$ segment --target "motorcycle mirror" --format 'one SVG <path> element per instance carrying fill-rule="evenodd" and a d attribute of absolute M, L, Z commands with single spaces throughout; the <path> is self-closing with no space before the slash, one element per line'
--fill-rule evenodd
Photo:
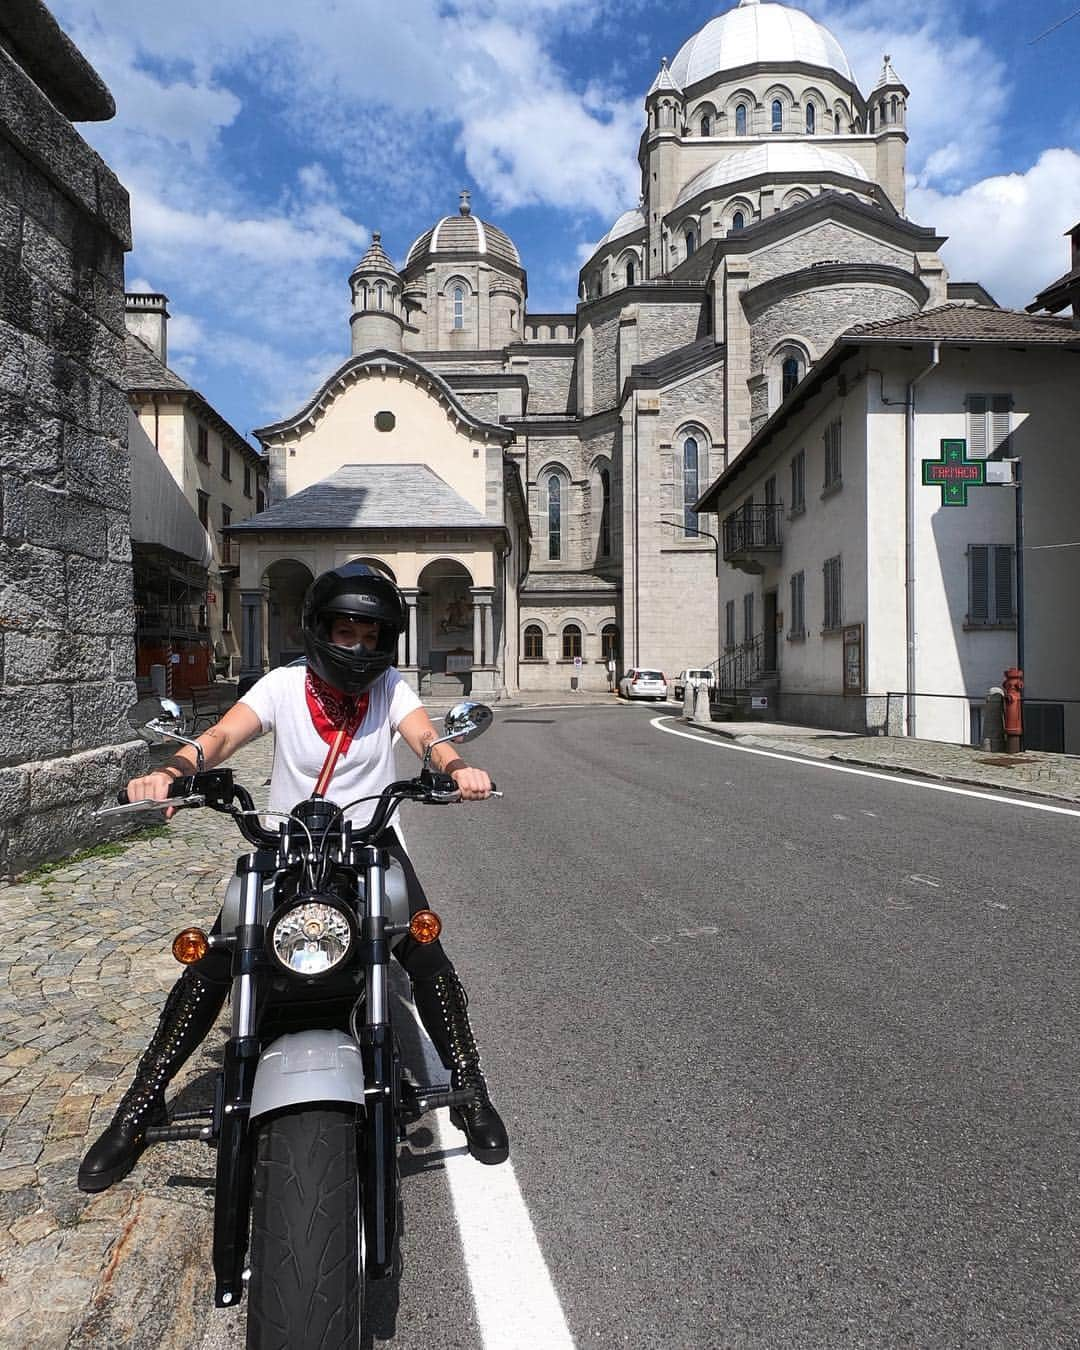
<path fill-rule="evenodd" d="M 463 700 L 452 707 L 444 717 L 444 728 L 448 736 L 456 743 L 463 743 L 474 739 L 489 728 L 493 720 L 493 711 L 488 707 L 480 703 Z"/>
<path fill-rule="evenodd" d="M 159 723 L 167 727 L 170 723 L 181 724 L 183 719 L 182 711 L 178 703 L 171 699 L 148 696 L 139 700 L 129 711 L 127 715 L 128 724 L 135 730 L 142 729 L 152 723 Z"/>

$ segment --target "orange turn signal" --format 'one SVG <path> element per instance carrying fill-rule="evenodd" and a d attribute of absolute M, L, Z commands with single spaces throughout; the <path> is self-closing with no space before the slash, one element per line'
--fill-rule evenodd
<path fill-rule="evenodd" d="M 209 949 L 209 941 L 206 933 L 198 927 L 192 927 L 181 931 L 174 939 L 172 945 L 172 954 L 179 963 L 187 965 L 199 960 L 206 955 Z"/>
<path fill-rule="evenodd" d="M 422 909 L 413 914 L 410 921 L 410 934 L 418 943 L 429 944 L 437 940 L 441 934 L 442 926 L 442 921 L 436 913 L 427 909 Z"/>

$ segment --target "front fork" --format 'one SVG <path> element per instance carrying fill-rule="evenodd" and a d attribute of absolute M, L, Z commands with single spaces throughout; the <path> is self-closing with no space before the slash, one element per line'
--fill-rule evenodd
<path fill-rule="evenodd" d="M 276 855 L 265 850 L 242 856 L 236 864 L 242 883 L 241 914 L 233 948 L 231 1005 L 232 1013 L 231 1037 L 226 1045 L 223 1072 L 219 1078 L 214 1107 L 214 1132 L 218 1147 L 215 1198 L 213 1256 L 216 1306 L 233 1306 L 241 1298 L 250 1216 L 253 1135 L 248 1117 L 260 1049 L 257 1028 L 259 965 L 263 953 L 262 900 L 266 876 L 276 871 Z"/>

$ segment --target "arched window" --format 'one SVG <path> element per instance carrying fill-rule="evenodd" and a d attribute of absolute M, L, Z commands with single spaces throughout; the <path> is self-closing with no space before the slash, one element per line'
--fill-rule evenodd
<path fill-rule="evenodd" d="M 632 286 L 636 283 L 634 259 L 629 259 L 626 265 L 626 286 Z"/>
<path fill-rule="evenodd" d="M 603 627 L 601 634 L 601 653 L 603 661 L 614 660 L 618 663 L 619 647 L 619 629 L 613 624 L 608 624 Z"/>
<path fill-rule="evenodd" d="M 781 397 L 785 398 L 799 383 L 801 376 L 801 369 L 799 359 L 794 356 L 788 356 L 783 360 L 781 368 Z"/>
<path fill-rule="evenodd" d="M 596 295 L 600 297 L 603 293 L 603 277 L 602 273 L 598 272 L 595 279 L 596 285 Z"/>
<path fill-rule="evenodd" d="M 459 330 L 464 328 L 464 311 L 465 295 L 464 288 L 458 284 L 453 291 L 453 328 Z"/>
<path fill-rule="evenodd" d="M 834 112 L 833 117 L 833 126 L 834 134 L 840 135 L 841 130 L 841 120 L 839 112 Z"/>
<path fill-rule="evenodd" d="M 735 117 L 735 131 L 737 136 L 745 136 L 747 133 L 747 108 L 745 104 L 740 104 L 736 106 Z"/>
<path fill-rule="evenodd" d="M 539 661 L 544 659 L 543 646 L 543 632 L 539 625 L 531 624 L 524 629 L 524 645 L 523 656 L 526 661 Z"/>
<path fill-rule="evenodd" d="M 695 436 L 689 434 L 683 443 L 683 505 L 684 527 L 692 536 L 697 529 L 697 515 L 692 507 L 699 497 L 698 442 Z"/>
<path fill-rule="evenodd" d="M 361 283 L 359 290 L 360 309 L 364 311 L 368 310 L 368 288 L 366 283 Z"/>
<path fill-rule="evenodd" d="M 772 132 L 783 132 L 783 106 L 780 100 L 777 99 L 772 102 L 771 109 L 771 128 Z"/>
<path fill-rule="evenodd" d="M 876 111 L 872 106 L 869 112 L 869 130 L 872 134 L 876 129 Z"/>
<path fill-rule="evenodd" d="M 380 281 L 376 283 L 375 289 L 376 309 L 382 311 L 384 307 L 385 292 L 386 288 L 384 283 Z"/>
<path fill-rule="evenodd" d="M 743 211 L 736 211 L 732 217 L 731 232 L 742 231 L 745 227 L 745 219 Z"/>
<path fill-rule="evenodd" d="M 898 98 L 895 94 L 891 99 L 891 119 L 894 124 L 898 119 Z"/>
<path fill-rule="evenodd" d="M 700 133 L 703 137 L 707 137 L 711 135 L 711 117 L 707 114 L 703 114 L 701 121 L 701 126 Z"/>
<path fill-rule="evenodd" d="M 599 554 L 603 557 L 609 556 L 611 551 L 611 543 L 610 520 L 611 511 L 610 472 L 606 467 L 600 470 L 601 500 L 601 510 L 599 536 Z"/>
<path fill-rule="evenodd" d="M 547 481 L 548 531 L 548 556 L 551 561 L 561 559 L 561 481 L 557 474 L 551 473 Z"/>
<path fill-rule="evenodd" d="M 685 236 L 686 256 L 689 257 L 694 253 L 696 245 L 696 240 L 694 232 L 690 229 Z"/>
<path fill-rule="evenodd" d="M 806 107 L 806 132 L 809 136 L 815 134 L 816 124 L 816 115 L 813 103 L 808 103 Z"/>
<path fill-rule="evenodd" d="M 562 660 L 567 661 L 582 656 L 582 635 L 580 627 L 576 624 L 566 624 L 562 632 Z"/>

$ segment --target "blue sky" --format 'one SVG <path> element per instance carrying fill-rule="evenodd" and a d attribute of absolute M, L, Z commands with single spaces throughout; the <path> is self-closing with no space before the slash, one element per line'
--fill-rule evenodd
<path fill-rule="evenodd" d="M 376 228 L 399 264 L 415 236 L 457 207 L 459 188 L 472 190 L 474 210 L 512 235 L 528 269 L 531 310 L 572 310 L 579 263 L 616 217 L 638 200 L 636 145 L 643 123 L 642 98 L 660 62 L 727 4 L 682 0 L 434 0 L 184 0 L 50 0 L 57 18 L 106 79 L 119 107 L 113 122 L 80 127 L 131 191 L 135 247 L 127 262 L 129 288 L 162 290 L 170 297 L 170 361 L 243 435 L 298 408 L 348 353 L 348 275 Z M 1080 219 L 1080 16 L 1033 40 L 1077 9 L 1080 0 L 805 0 L 803 6 L 841 40 L 864 92 L 875 83 L 884 51 L 911 90 L 908 216 L 951 236 L 944 255 L 954 280 L 982 280 L 1001 303 L 1021 306 L 1068 265 L 1063 232 Z"/>

